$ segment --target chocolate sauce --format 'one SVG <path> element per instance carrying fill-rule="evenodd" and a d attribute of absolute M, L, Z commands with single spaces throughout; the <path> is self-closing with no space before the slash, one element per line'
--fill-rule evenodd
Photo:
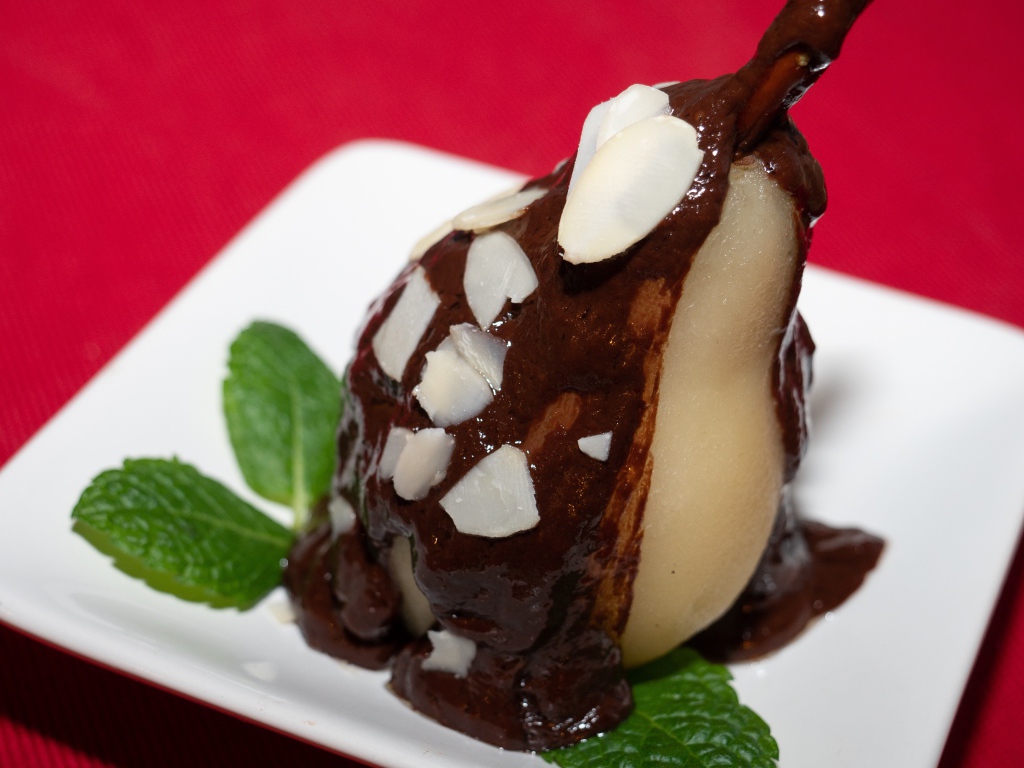
<path fill-rule="evenodd" d="M 314 647 L 365 666 L 378 667 L 395 655 L 391 688 L 423 714 L 504 748 L 540 750 L 563 746 L 613 727 L 630 713 L 632 702 L 617 643 L 628 615 L 641 544 L 643 512 L 649 481 L 662 352 L 692 258 L 719 220 L 732 162 L 760 163 L 795 200 L 801 262 L 783 318 L 773 385 L 786 454 L 786 479 L 796 471 L 806 443 L 804 392 L 809 381 L 812 341 L 794 308 L 811 224 L 825 209 L 821 171 L 785 110 L 832 59 L 864 0 L 792 0 L 766 35 L 753 60 L 735 75 L 665 87 L 673 114 L 696 127 L 704 161 L 686 197 L 647 237 L 621 255 L 597 264 L 571 265 L 561 257 L 556 235 L 573 163 L 527 185 L 547 191 L 519 217 L 495 228 L 518 241 L 538 277 L 539 287 L 521 304 L 508 304 L 488 331 L 508 344 L 502 388 L 480 415 L 445 429 L 456 444 L 445 478 L 421 501 L 402 500 L 377 466 L 388 434 L 396 426 L 416 430 L 434 426 L 411 393 L 421 377 L 425 353 L 437 348 L 454 324 L 475 322 L 463 292 L 463 272 L 474 233 L 457 230 L 429 250 L 419 262 L 441 303 L 398 383 L 382 372 L 372 351 L 372 339 L 395 305 L 415 265 L 410 265 L 372 308 L 347 373 L 335 490 L 359 511 L 359 524 L 333 539 L 324 517 L 295 545 L 285 578 L 305 636 Z M 527 455 L 540 516 L 536 528 L 496 539 L 461 534 L 437 501 L 480 460 L 503 445 L 515 445 Z M 409 638 L 401 620 L 399 592 L 387 574 L 391 548 L 400 537 L 412 543 L 415 578 L 440 626 L 474 642 L 477 650 L 466 678 L 422 668 L 431 643 Z M 610 431 L 633 438 L 613 440 L 608 461 L 581 461 L 577 438 Z M 777 567 L 769 554 L 747 592 L 769 571 L 787 568 L 786 554 L 800 533 L 788 534 L 784 521 Z M 817 556 L 798 566 L 825 583 Z M 796 596 L 829 592 L 815 587 Z"/>
<path fill-rule="evenodd" d="M 314 514 L 314 524 L 298 541 L 290 553 L 283 583 L 290 595 L 300 629 L 310 647 L 370 669 L 381 669 L 387 666 L 391 658 L 410 638 L 399 619 L 400 595 L 384 569 L 373 560 L 359 522 L 353 534 L 335 538 L 326 514 Z"/>
<path fill-rule="evenodd" d="M 688 642 L 710 660 L 725 663 L 753 660 L 777 650 L 799 635 L 813 619 L 835 609 L 854 593 L 877 563 L 884 546 L 882 539 L 854 528 L 836 528 L 800 518 L 793 509 L 790 496 L 785 494 L 768 545 L 754 576 L 738 599 L 723 616 Z"/>

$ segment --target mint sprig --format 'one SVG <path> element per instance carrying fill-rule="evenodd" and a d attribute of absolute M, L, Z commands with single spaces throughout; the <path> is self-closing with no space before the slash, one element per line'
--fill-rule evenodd
<path fill-rule="evenodd" d="M 335 432 L 340 415 L 340 381 L 294 332 L 269 322 L 255 322 L 243 331 L 232 344 L 228 364 L 229 374 L 223 385 L 223 403 L 231 443 L 246 483 L 257 493 L 266 498 L 292 507 L 295 514 L 294 530 L 304 527 L 310 508 L 329 491 L 335 460 Z"/>
<path fill-rule="evenodd" d="M 707 662 L 691 649 L 681 648 L 661 659 L 638 669 L 630 675 L 635 703 L 635 711 L 613 731 L 567 748 L 542 753 L 544 759 L 565 768 L 652 768 L 774 768 L 779 755 L 778 747 L 767 726 L 753 711 L 739 703 L 737 695 L 729 683 L 731 675 L 725 667 Z"/>
<path fill-rule="evenodd" d="M 280 582 L 282 565 L 294 539 L 294 534 L 192 467 L 175 460 L 143 459 L 126 461 L 123 468 L 102 473 L 87 488 L 73 511 L 74 529 L 101 551 L 113 557 L 116 567 L 162 591 L 220 607 L 248 608 Z M 311 506 L 327 493 L 334 467 L 334 433 L 340 412 L 340 381 L 294 332 L 270 323 L 258 322 L 243 331 L 231 346 L 228 377 L 224 384 L 224 408 L 232 445 L 246 481 L 258 494 L 293 507 L 295 531 L 303 527 Z"/>
<path fill-rule="evenodd" d="M 101 551 L 114 557 L 116 565 L 128 574 L 144 580 L 154 588 L 218 607 L 248 608 L 280 582 L 282 564 L 294 539 L 291 532 L 242 500 L 218 482 L 199 473 L 195 468 L 176 460 L 140 459 L 125 461 L 123 468 L 103 472 L 86 488 L 72 513 L 75 530 Z"/>

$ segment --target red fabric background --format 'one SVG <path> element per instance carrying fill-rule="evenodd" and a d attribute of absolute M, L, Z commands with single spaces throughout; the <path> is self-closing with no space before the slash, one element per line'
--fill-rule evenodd
<path fill-rule="evenodd" d="M 522 1 L 497 8 L 464 0 L 379 3 L 194 0 L 160 4 L 109 0 L 18 3 L 0 0 L 0 463 L 4 462 L 178 291 L 284 185 L 330 148 L 361 137 L 396 137 L 530 173 L 544 172 L 573 149 L 586 110 L 632 83 L 716 75 L 741 65 L 781 2 L 730 0 L 652 0 L 643 4 Z M 817 230 L 811 261 L 1024 325 L 1024 263 L 1012 224 L 1019 218 L 1022 116 L 1024 5 L 1006 0 L 967 4 L 950 0 L 878 0 L 853 31 L 842 58 L 794 113 L 830 180 L 831 208 Z M 68 657 L 0 626 L 0 766 L 219 765 L 240 762 L 345 765 L 346 761 Z M 1024 703 L 1024 567 L 1017 556 L 943 758 L 942 768 L 1024 765 L 1019 723 Z"/>

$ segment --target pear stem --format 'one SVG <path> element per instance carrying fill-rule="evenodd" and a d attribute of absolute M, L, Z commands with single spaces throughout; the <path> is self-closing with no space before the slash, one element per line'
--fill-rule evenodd
<path fill-rule="evenodd" d="M 736 154 L 744 154 L 756 146 L 764 134 L 811 86 L 839 54 L 843 42 L 852 25 L 872 0 L 789 0 L 762 37 L 754 57 L 735 74 L 735 80 L 747 93 L 745 106 L 738 116 Z"/>

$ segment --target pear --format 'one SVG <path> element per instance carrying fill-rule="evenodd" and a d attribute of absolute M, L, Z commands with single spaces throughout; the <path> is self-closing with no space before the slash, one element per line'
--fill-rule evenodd
<path fill-rule="evenodd" d="M 801 335 L 795 307 L 811 224 L 825 210 L 824 180 L 786 111 L 823 72 L 867 0 L 789 0 L 746 67 L 712 81 L 632 87 L 589 113 L 574 160 L 514 192 L 470 209 L 427 237 L 391 288 L 373 304 L 348 371 L 334 490 L 357 514 L 343 516 L 332 535 L 328 521 L 299 542 L 288 579 L 302 627 L 330 653 L 358 661 L 383 643 L 374 664 L 397 647 L 390 688 L 427 716 L 505 748 L 537 750 L 563 746 L 616 726 L 633 706 L 624 668 L 656 659 L 721 617 L 745 589 L 761 560 L 805 444 L 803 392 L 809 381 L 810 338 Z"/>

